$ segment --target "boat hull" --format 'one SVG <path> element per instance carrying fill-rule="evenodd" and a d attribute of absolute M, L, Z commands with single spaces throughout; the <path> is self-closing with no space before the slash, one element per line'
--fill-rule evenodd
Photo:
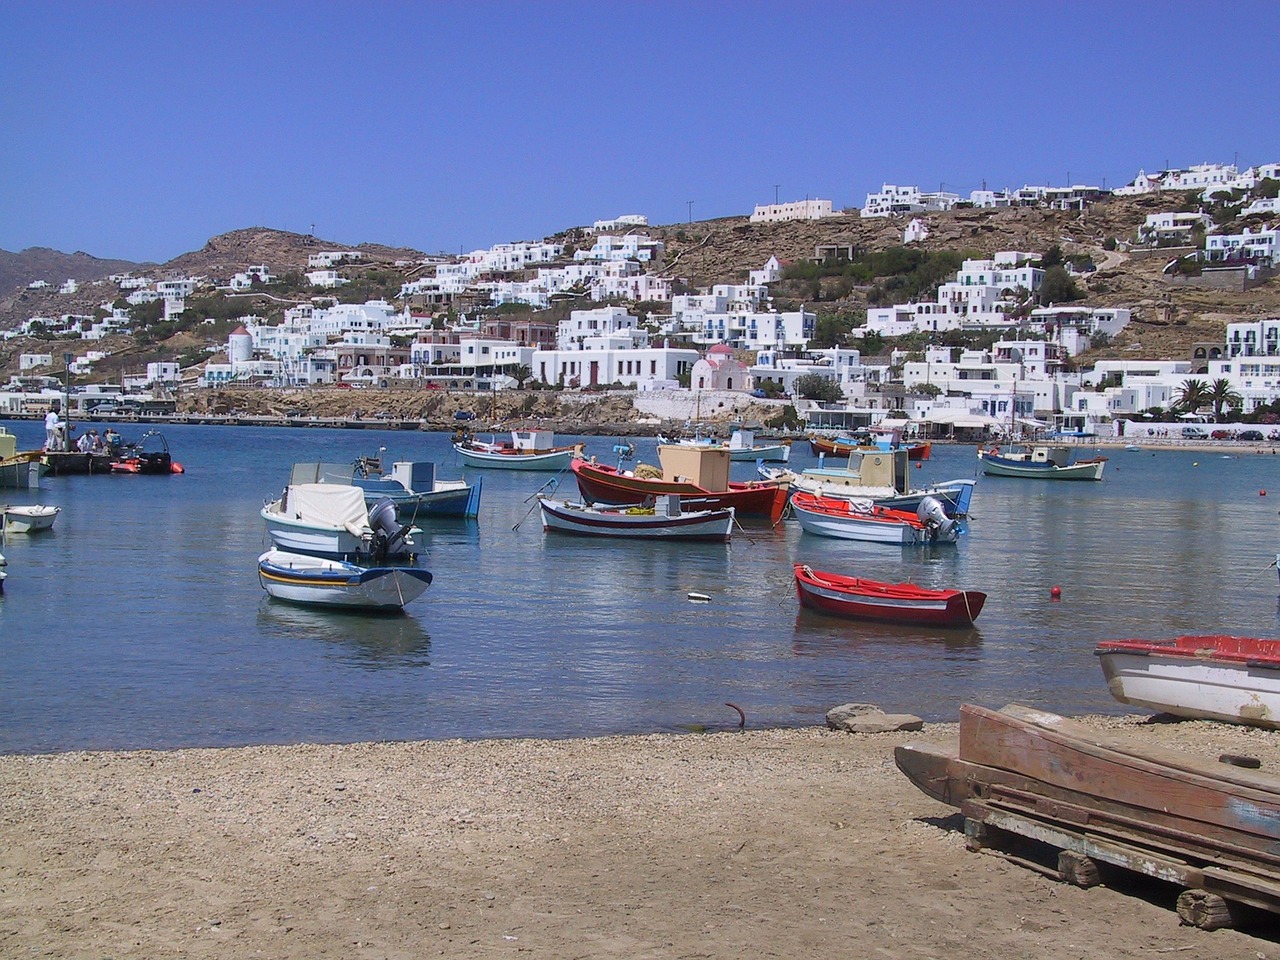
<path fill-rule="evenodd" d="M 789 463 L 790 444 L 777 444 L 775 445 L 763 445 L 747 448 L 728 447 L 731 461 L 738 462 L 755 462 L 759 461 Z"/>
<path fill-rule="evenodd" d="M 538 471 L 560 471 L 568 468 L 575 456 L 580 455 L 581 447 L 565 448 L 553 451 L 536 453 L 512 452 L 496 452 L 469 448 L 464 444 L 453 444 L 454 448 L 462 462 L 468 466 L 479 468 Z"/>
<path fill-rule="evenodd" d="M 45 469 L 38 451 L 19 455 L 0 461 L 0 489 L 38 489 L 40 475 Z"/>
<path fill-rule="evenodd" d="M 624 510 L 601 510 L 564 502 L 542 499 L 540 505 L 544 529 L 585 536 L 696 541 L 730 541 L 735 511 L 731 508 L 683 513 L 675 516 L 664 516 L 653 511 L 635 513 Z"/>
<path fill-rule="evenodd" d="M 31 506 L 10 506 L 2 509 L 4 532 L 16 534 L 29 534 L 41 532 L 51 529 L 60 511 L 59 507 L 35 505 Z"/>
<path fill-rule="evenodd" d="M 804 531 L 816 535 L 830 538 L 899 545 L 912 545 L 938 543 L 955 543 L 960 526 L 954 524 L 946 535 L 920 522 L 916 516 L 907 512 L 872 506 L 864 511 L 851 501 L 815 497 L 799 492 L 791 498 L 791 510 Z"/>
<path fill-rule="evenodd" d="M 426 517 L 448 517 L 475 518 L 478 514 L 481 486 L 479 482 L 473 485 L 466 484 L 450 489 L 439 489 L 427 492 L 409 492 L 398 484 L 368 486 L 359 481 L 355 481 L 364 491 L 366 504 L 372 507 L 385 498 L 394 503 L 399 517 L 407 522 Z"/>
<path fill-rule="evenodd" d="M 1037 463 L 1007 459 L 983 450 L 978 450 L 978 456 L 983 474 L 991 476 L 1046 480 L 1064 480 L 1101 481 L 1106 460 L 1101 459 L 1080 461 L 1064 466 L 1048 463 Z"/>
<path fill-rule="evenodd" d="M 855 483 L 843 482 L 834 470 L 809 470 L 799 474 L 777 468 L 763 468 L 759 473 L 764 479 L 787 480 L 793 492 L 801 491 L 825 498 L 869 500 L 876 505 L 892 509 L 915 512 L 924 498 L 931 497 L 941 503 L 947 516 L 955 518 L 967 516 L 977 481 L 969 479 L 950 480 L 924 488 L 898 493 L 889 487 L 864 487 Z"/>
<path fill-rule="evenodd" d="M 795 564 L 797 596 L 801 606 L 828 614 L 854 619 L 904 623 L 953 628 L 971 627 L 985 603 L 986 594 L 978 591 L 928 590 L 909 583 L 893 584 L 813 570 L 802 564 Z"/>
<path fill-rule="evenodd" d="M 272 543 L 278 550 L 337 560 L 359 560 L 370 557 L 370 541 L 342 527 L 325 526 L 292 519 L 281 515 L 278 510 L 278 500 L 262 508 L 261 515 Z M 402 549 L 391 552 L 385 559 L 397 562 L 412 560 L 416 555 L 416 548 L 411 544 Z"/>
<path fill-rule="evenodd" d="M 1172 642 L 1108 641 L 1098 644 L 1096 652 L 1111 695 L 1121 702 L 1187 718 L 1209 719 L 1280 730 L 1280 640 L 1208 636 L 1178 638 Z"/>
<path fill-rule="evenodd" d="M 737 515 L 779 517 L 787 501 L 787 484 L 777 481 L 764 481 L 757 483 L 729 483 L 729 490 L 713 492 L 691 483 L 675 482 L 631 476 L 609 467 L 578 459 L 571 466 L 583 498 L 588 502 L 621 505 L 641 504 L 648 498 L 671 494 L 679 496 L 682 508 L 692 510 L 734 508 Z"/>
<path fill-rule="evenodd" d="M 432 576 L 427 570 L 411 567 L 362 567 L 355 564 L 272 550 L 259 556 L 258 567 L 260 584 L 271 597 L 299 604 L 379 610 L 397 610 L 423 594 L 431 584 Z"/>

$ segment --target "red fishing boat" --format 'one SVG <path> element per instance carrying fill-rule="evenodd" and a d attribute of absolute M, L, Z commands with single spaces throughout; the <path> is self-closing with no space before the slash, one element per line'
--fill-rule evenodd
<path fill-rule="evenodd" d="M 795 564 L 796 592 L 801 606 L 842 617 L 909 623 L 943 627 L 970 627 L 980 613 L 986 600 L 986 593 L 953 589 L 933 590 L 910 583 L 890 583 L 814 570 L 805 564 Z"/>
<path fill-rule="evenodd" d="M 588 502 L 621 505 L 640 504 L 663 495 L 673 494 L 679 497 L 682 510 L 710 510 L 733 507 L 738 516 L 765 516 L 776 522 L 781 516 L 788 500 L 788 484 L 784 481 L 732 482 L 728 480 L 730 454 L 727 448 L 703 448 L 660 445 L 661 477 L 638 476 L 640 471 L 627 471 L 582 459 L 575 459 L 570 466 L 583 497 Z"/>

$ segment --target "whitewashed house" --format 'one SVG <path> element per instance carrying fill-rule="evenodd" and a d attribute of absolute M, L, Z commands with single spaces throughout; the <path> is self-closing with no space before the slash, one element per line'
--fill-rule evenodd
<path fill-rule="evenodd" d="M 611 220 L 598 220 L 593 223 L 591 230 L 597 233 L 603 232 L 622 231 L 648 226 L 648 217 L 641 215 L 623 215 Z"/>
<path fill-rule="evenodd" d="M 642 234 L 629 233 L 625 235 L 603 234 L 597 237 L 592 247 L 586 250 L 577 250 L 574 254 L 574 260 L 637 260 L 643 262 L 648 262 L 661 256 L 664 248 L 663 242 Z"/>
<path fill-rule="evenodd" d="M 776 256 L 771 255 L 761 269 L 749 271 L 748 286 L 761 287 L 781 279 L 782 273 L 782 265 Z"/>
<path fill-rule="evenodd" d="M 750 218 L 751 223 L 767 223 L 800 220 L 816 220 L 834 215 L 832 200 L 807 199 L 803 201 L 756 206 Z"/>
<path fill-rule="evenodd" d="M 1150 244 L 1169 242 L 1184 244 L 1189 240 L 1192 230 L 1198 226 L 1206 232 L 1212 228 L 1213 224 L 1212 218 L 1205 214 L 1197 212 L 1183 212 L 1170 211 L 1146 215 L 1144 224 L 1139 227 L 1137 238 L 1139 243 Z"/>
<path fill-rule="evenodd" d="M 1277 238 L 1280 232 L 1273 228 L 1261 228 L 1255 232 L 1245 228 L 1240 234 L 1215 234 L 1206 238 L 1204 253 L 1205 259 L 1210 263 L 1244 259 L 1250 259 L 1261 262 L 1266 265 L 1274 265 L 1277 261 Z"/>
<path fill-rule="evenodd" d="M 321 269 L 307 272 L 305 276 L 309 284 L 319 289 L 332 289 L 347 284 L 348 280 L 340 276 L 336 270 L 330 269 Z"/>
<path fill-rule="evenodd" d="M 313 269 L 329 269 L 343 262 L 358 262 L 364 260 L 364 255 L 361 251 L 347 250 L 341 251 L 324 251 L 308 255 L 308 268 Z"/>
<path fill-rule="evenodd" d="M 25 372 L 34 369 L 52 366 L 53 358 L 51 354 L 23 353 L 19 355 L 19 372 Z"/>

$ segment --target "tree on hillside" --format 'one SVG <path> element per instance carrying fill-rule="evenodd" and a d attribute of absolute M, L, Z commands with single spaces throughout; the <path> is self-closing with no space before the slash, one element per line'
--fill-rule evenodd
<path fill-rule="evenodd" d="M 809 342 L 809 349 L 822 349 L 841 345 L 852 328 L 852 320 L 835 314 L 820 314 L 815 323 L 814 336 Z"/>
<path fill-rule="evenodd" d="M 1059 265 L 1048 268 L 1045 272 L 1039 291 L 1039 299 L 1042 305 L 1070 302 L 1081 299 L 1082 295 L 1074 281 L 1063 266 Z"/>
<path fill-rule="evenodd" d="M 1208 390 L 1206 399 L 1212 404 L 1215 420 L 1221 420 L 1224 409 L 1242 410 L 1244 403 L 1242 396 L 1233 388 L 1229 380 L 1225 378 L 1214 379 Z"/>
<path fill-rule="evenodd" d="M 819 374 L 812 373 L 803 375 L 795 381 L 793 389 L 796 395 L 805 399 L 830 402 L 838 402 L 844 399 L 844 394 L 838 383 Z"/>
<path fill-rule="evenodd" d="M 1189 413 L 1194 413 L 1207 402 L 1209 389 L 1205 381 L 1197 379 L 1189 379 L 1182 384 L 1174 407 Z"/>
<path fill-rule="evenodd" d="M 1047 248 L 1041 258 L 1041 268 L 1047 271 L 1054 266 L 1059 266 L 1064 262 L 1063 255 L 1061 248 L 1058 244 L 1053 244 Z"/>

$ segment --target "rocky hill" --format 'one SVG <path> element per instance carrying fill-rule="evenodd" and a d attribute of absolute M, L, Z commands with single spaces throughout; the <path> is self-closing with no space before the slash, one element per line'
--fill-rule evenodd
<path fill-rule="evenodd" d="M 357 250 L 364 254 L 367 262 L 391 264 L 398 260 L 415 260 L 424 256 L 420 251 L 368 243 L 353 246 L 299 234 L 262 227 L 254 227 L 234 231 L 211 238 L 201 249 L 182 254 L 158 268 L 166 274 L 207 276 L 211 278 L 227 278 L 251 265 L 265 264 L 276 274 L 305 269 L 310 255 L 324 250 Z"/>

